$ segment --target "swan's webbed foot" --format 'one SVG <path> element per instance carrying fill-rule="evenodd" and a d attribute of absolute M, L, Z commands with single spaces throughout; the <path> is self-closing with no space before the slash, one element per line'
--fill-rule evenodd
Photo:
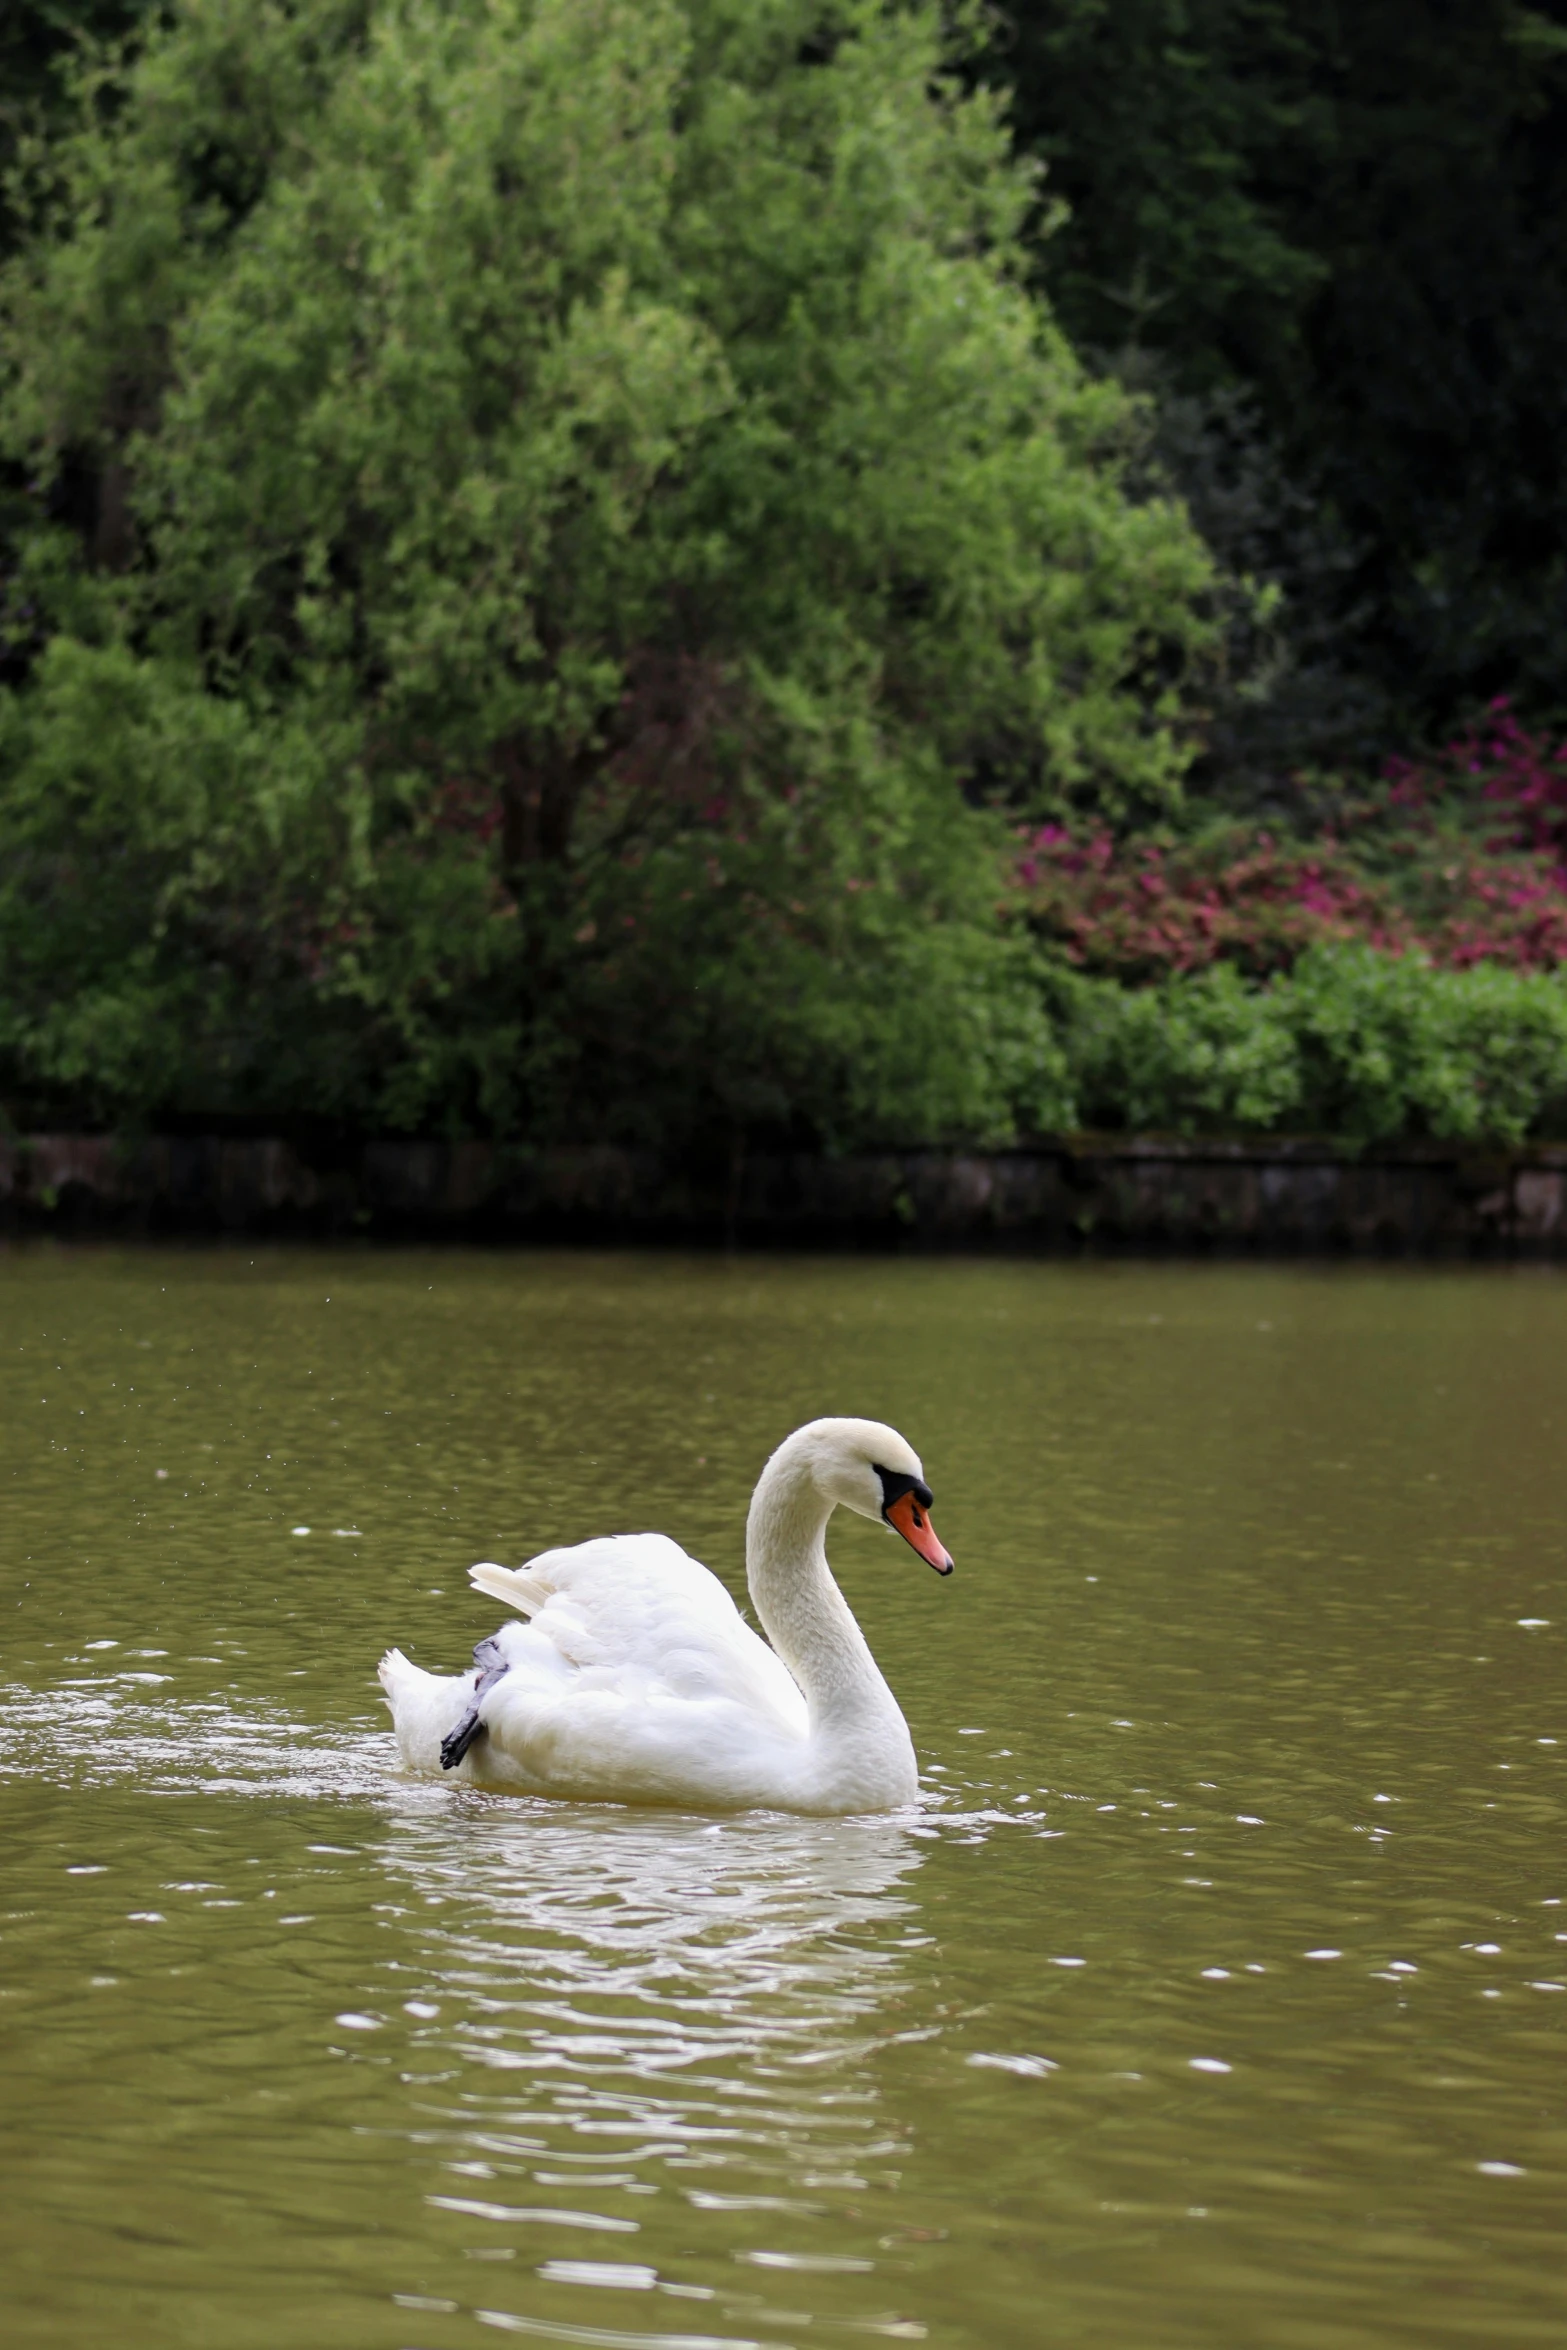
<path fill-rule="evenodd" d="M 441 1743 L 440 1755 L 443 1772 L 457 1767 L 485 1728 L 480 1715 L 481 1701 L 490 1688 L 510 1669 L 495 1638 L 488 1638 L 475 1645 L 474 1662 L 479 1668 L 472 1692 L 469 1708 L 456 1726 Z"/>

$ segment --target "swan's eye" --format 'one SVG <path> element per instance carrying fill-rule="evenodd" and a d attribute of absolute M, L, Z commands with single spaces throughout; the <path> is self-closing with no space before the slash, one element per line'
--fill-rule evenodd
<path fill-rule="evenodd" d="M 922 1480 L 872 1464 L 881 1483 L 883 1498 L 883 1516 L 887 1515 L 894 1506 L 908 1496 L 918 1524 L 923 1525 L 924 1521 L 919 1515 L 920 1511 L 929 1512 L 933 1498 L 930 1489 Z"/>

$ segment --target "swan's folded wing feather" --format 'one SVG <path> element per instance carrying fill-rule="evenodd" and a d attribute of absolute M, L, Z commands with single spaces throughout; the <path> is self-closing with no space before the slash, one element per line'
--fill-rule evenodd
<path fill-rule="evenodd" d="M 521 1616 L 529 1617 L 544 1604 L 550 1589 L 522 1570 L 515 1570 L 490 1562 L 480 1562 L 469 1569 L 469 1580 L 473 1587 L 516 1609 Z"/>
<path fill-rule="evenodd" d="M 583 1676 L 584 1687 L 660 1689 L 672 1696 L 694 1699 L 726 1698 L 771 1717 L 778 1727 L 803 1737 L 807 1727 L 806 1701 L 780 1659 L 745 1623 L 728 1592 L 711 1572 L 662 1535 L 605 1537 L 538 1555 L 519 1570 L 474 1570 L 474 1582 L 498 1597 L 510 1596 L 500 1577 L 512 1575 L 531 1611 L 528 1651 L 541 1639 Z"/>

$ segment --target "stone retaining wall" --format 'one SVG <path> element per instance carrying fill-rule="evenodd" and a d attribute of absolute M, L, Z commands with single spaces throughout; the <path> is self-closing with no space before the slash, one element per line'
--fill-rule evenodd
<path fill-rule="evenodd" d="M 995 1154 L 916 1150 L 841 1157 L 757 1152 L 724 1172 L 608 1147 L 532 1152 L 505 1145 L 381 1140 L 315 1148 L 279 1139 L 155 1138 L 131 1144 L 111 1137 L 41 1134 L 0 1140 L 0 1231 L 435 1236 L 528 1240 L 717 1240 L 764 1245 L 1192 1249 L 1255 1253 L 1567 1254 L 1567 1146 L 1485 1155 L 1429 1145 L 1349 1157 L 1316 1140 L 1187 1141 L 1157 1137 L 1072 1136 Z"/>

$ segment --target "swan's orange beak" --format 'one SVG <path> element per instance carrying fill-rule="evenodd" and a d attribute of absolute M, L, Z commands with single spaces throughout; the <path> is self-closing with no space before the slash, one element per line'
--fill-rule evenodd
<path fill-rule="evenodd" d="M 936 1535 L 930 1519 L 912 1492 L 906 1492 L 888 1505 L 883 1513 L 887 1522 L 941 1575 L 951 1574 L 954 1562 Z"/>

